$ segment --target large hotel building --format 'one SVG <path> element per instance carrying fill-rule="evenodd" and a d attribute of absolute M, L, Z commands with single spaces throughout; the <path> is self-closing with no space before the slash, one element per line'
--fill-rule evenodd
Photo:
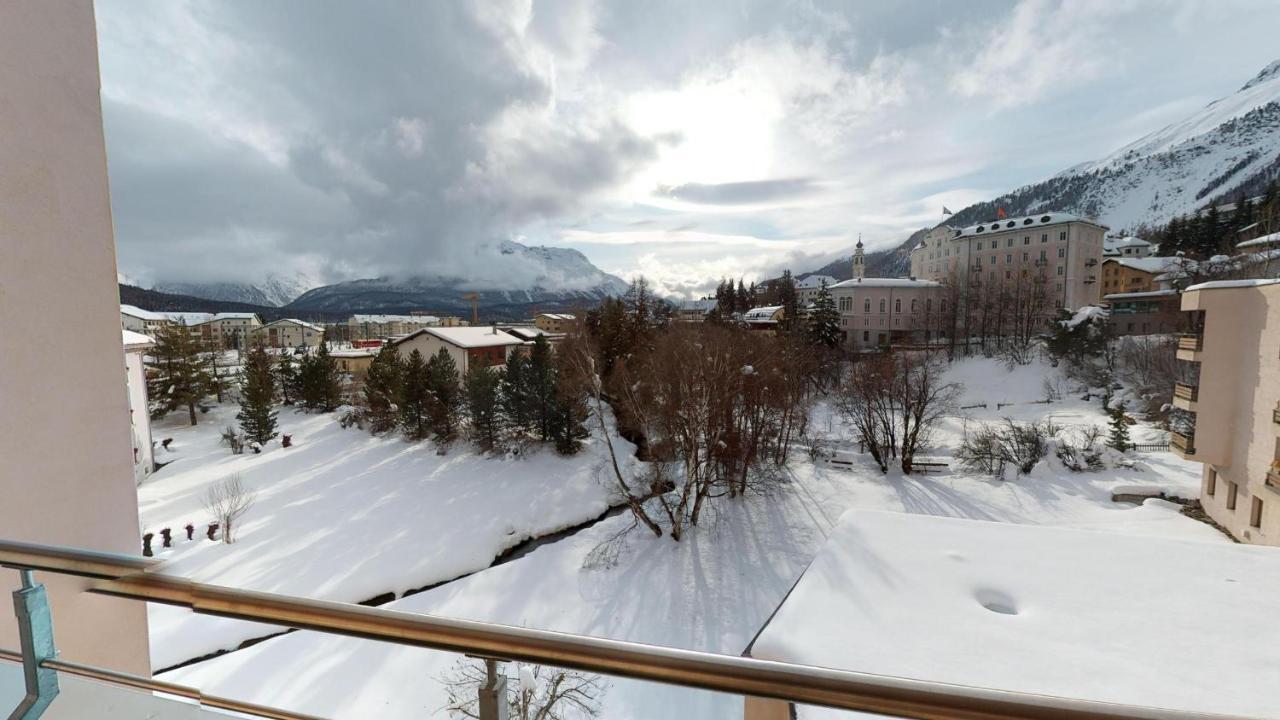
<path fill-rule="evenodd" d="M 957 229 L 944 225 L 933 228 L 911 254 L 911 276 L 918 279 L 959 282 L 966 286 L 982 283 L 996 284 L 1026 274 L 1042 272 L 1047 279 L 1048 289 L 1058 307 L 1072 310 L 1100 302 L 1100 265 L 1103 253 L 1103 238 L 1108 228 L 1085 218 L 1064 213 L 1051 212 L 1027 217 L 1001 219 Z"/>

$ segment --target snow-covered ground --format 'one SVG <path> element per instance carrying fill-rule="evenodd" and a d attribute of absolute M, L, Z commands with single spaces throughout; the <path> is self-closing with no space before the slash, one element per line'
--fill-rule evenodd
<path fill-rule="evenodd" d="M 565 458 L 538 447 L 518 459 L 481 456 L 465 443 L 458 443 L 443 457 L 430 442 L 412 443 L 339 426 L 337 414 L 304 414 L 282 407 L 279 430 L 294 437 L 291 449 L 272 441 L 263 453 L 235 455 L 220 440 L 219 429 L 235 423 L 236 406 L 219 406 L 202 416 L 198 427 L 185 427 L 185 413 L 170 414 L 153 429 L 155 439 L 174 438 L 170 451 L 157 450 L 157 461 L 167 464 L 138 489 L 143 530 L 156 533 L 153 545 L 167 572 L 214 584 L 357 603 L 391 591 L 398 594 L 488 567 L 495 556 L 527 539 L 561 530 L 599 516 L 608 508 L 608 492 L 594 477 L 603 453 L 601 444 L 589 440 L 580 456 Z M 161 669 L 274 632 L 270 627 L 191 614 L 171 607 L 153 605 L 150 610 L 152 666 Z M 228 545 L 203 539 L 210 515 L 201 505 L 206 487 L 236 472 L 246 487 L 257 493 L 256 501 L 234 532 L 235 543 Z M 158 530 L 173 530 L 174 547 L 163 551 Z M 184 526 L 196 524 L 196 541 L 186 542 Z M 631 446 L 624 441 L 619 448 L 630 456 Z"/>
<path fill-rule="evenodd" d="M 1165 453 L 1134 455 L 1135 467 L 1076 474 L 1049 466 L 1008 482 L 951 470 L 929 475 L 880 474 L 868 458 L 857 456 L 852 471 L 813 463 L 798 451 L 786 470 L 790 481 L 769 495 L 715 503 L 715 512 L 679 544 L 637 531 L 629 534 L 615 563 L 602 566 L 594 552 L 628 525 L 628 515 L 614 517 L 519 559 L 387 605 L 391 608 L 733 654 L 741 653 L 815 555 L 845 509 L 858 508 L 1112 531 L 1211 542 L 1228 542 L 1218 531 L 1181 515 L 1176 505 L 1158 500 L 1137 506 L 1111 502 L 1113 489 L 1138 485 L 1193 497 L 1199 484 L 1199 466 Z M 456 662 L 452 655 L 300 631 L 244 650 L 164 674 L 165 678 L 222 694 L 332 717 L 420 718 L 439 711 L 446 700 L 441 679 Z M 947 459 L 967 426 L 1004 417 L 1027 420 L 1051 416 L 1061 424 L 1104 424 L 1098 401 L 1073 398 L 1040 405 L 1047 368 L 1038 364 L 1009 371 L 993 360 L 968 360 L 952 365 L 949 377 L 966 385 L 963 404 L 989 403 L 945 422 L 929 455 Z M 741 698 L 611 679 L 602 716 L 612 718 L 688 717 L 741 718 Z M 849 435 L 827 406 L 815 409 L 814 427 L 836 439 Z M 1159 431 L 1138 425 L 1133 430 L 1135 440 L 1157 439 Z M 332 503 L 348 509 L 351 504 L 334 492 Z M 389 524 L 384 527 L 408 534 L 404 526 Z"/>

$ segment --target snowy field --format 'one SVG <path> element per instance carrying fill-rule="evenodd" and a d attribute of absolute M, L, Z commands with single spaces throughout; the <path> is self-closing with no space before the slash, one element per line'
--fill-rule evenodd
<path fill-rule="evenodd" d="M 156 441 L 172 437 L 171 451 L 157 450 L 157 461 L 168 464 L 145 481 L 138 491 L 143 531 L 157 533 L 153 543 L 168 572 L 209 583 L 347 602 L 360 602 L 388 592 L 399 594 L 488 567 L 497 555 L 531 537 L 548 534 L 599 516 L 608 508 L 608 492 L 594 478 L 603 450 L 590 440 L 580 455 L 566 459 L 539 447 L 517 460 L 482 456 L 465 443 L 456 444 L 445 456 L 438 455 L 432 442 L 410 443 L 398 438 L 375 438 L 363 430 L 340 428 L 337 414 L 304 414 L 280 408 L 280 432 L 292 434 L 294 446 L 285 450 L 276 440 L 261 454 L 234 455 L 220 440 L 219 429 L 235 422 L 236 406 L 220 406 L 201 417 L 198 427 L 185 427 L 185 414 L 173 413 L 152 429 Z M 163 668 L 275 632 L 273 628 L 239 621 L 196 616 L 174 607 L 150 606 L 152 666 Z M 234 533 L 234 544 L 207 541 L 203 529 L 212 518 L 201 505 L 205 488 L 235 472 L 258 497 Z M 159 529 L 172 528 L 175 547 L 162 550 Z M 186 542 L 184 526 L 196 524 L 196 541 Z M 630 456 L 631 446 L 623 441 L 620 448 Z"/>
<path fill-rule="evenodd" d="M 795 453 L 787 470 L 790 481 L 771 495 L 715 503 L 715 514 L 679 544 L 637 531 L 629 534 L 615 563 L 602 565 L 594 551 L 629 524 L 629 515 L 616 516 L 523 557 L 386 606 L 397 609 L 740 655 L 818 551 L 845 509 L 857 508 L 1108 531 L 1216 543 L 1228 541 L 1211 527 L 1182 516 L 1175 504 L 1151 499 L 1141 506 L 1113 503 L 1110 495 L 1116 488 L 1142 486 L 1193 498 L 1199 485 L 1199 466 L 1165 453 L 1133 455 L 1134 466 L 1077 474 L 1043 462 L 1031 475 L 1007 482 L 950 469 L 928 475 L 881 474 L 868 457 L 856 456 L 853 470 L 814 464 L 803 451 Z M 166 680 L 195 685 L 207 691 L 331 717 L 421 718 L 440 711 L 447 699 L 442 681 L 456 659 L 447 654 L 301 632 L 165 674 Z M 1043 365 L 1007 370 L 996 361 L 968 360 L 951 366 L 951 378 L 966 385 L 963 404 L 990 403 L 988 409 L 970 409 L 944 423 L 928 456 L 947 459 L 967 426 L 1006 417 L 1028 420 L 1051 416 L 1061 424 L 1104 424 L 1099 402 L 1070 398 L 1041 405 Z M 741 698 L 612 679 L 604 699 L 603 718 L 691 717 L 741 718 Z M 849 435 L 825 406 L 815 409 L 816 429 L 835 438 Z M 404 443 L 371 439 L 312 416 L 316 433 L 353 433 L 364 444 Z M 591 489 L 589 460 L 557 460 L 581 475 L 582 493 Z M 468 532 L 499 545 L 503 534 L 476 533 L 475 522 L 464 522 Z M 1139 425 L 1133 428 L 1134 440 L 1157 439 L 1159 432 Z M 346 509 L 351 504 L 334 492 L 329 503 Z M 458 459 L 471 467 L 504 462 Z M 289 551 L 311 556 L 316 551 L 296 546 Z M 384 481 L 370 474 L 354 485 Z M 403 474 L 394 483 L 418 482 Z M 382 528 L 404 528 L 391 519 Z M 995 402 L 1015 403 L 997 411 Z M 324 583 L 331 589 L 345 578 Z"/>

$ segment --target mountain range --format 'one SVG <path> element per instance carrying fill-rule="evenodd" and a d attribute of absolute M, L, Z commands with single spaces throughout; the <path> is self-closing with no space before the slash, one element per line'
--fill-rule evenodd
<path fill-rule="evenodd" d="M 1164 224 L 1175 217 L 1234 200 L 1239 194 L 1260 195 L 1266 184 L 1280 176 L 1280 59 L 1269 65 L 1232 94 L 1215 101 L 1187 117 L 1140 138 L 1102 158 L 1078 164 L 1051 177 L 959 210 L 945 221 L 948 225 L 965 226 L 993 219 L 1001 208 L 1011 217 L 1055 210 L 1090 217 L 1111 228 L 1112 234 L 1135 234 Z M 922 231 L 915 232 L 899 246 L 866 254 L 868 275 L 893 276 L 909 273 L 909 252 L 919 241 Z M 852 272 L 847 256 L 806 274 L 826 274 L 843 280 Z"/>

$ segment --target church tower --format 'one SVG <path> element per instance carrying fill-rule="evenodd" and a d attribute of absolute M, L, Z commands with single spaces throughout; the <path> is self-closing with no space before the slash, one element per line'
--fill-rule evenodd
<path fill-rule="evenodd" d="M 865 276 L 865 269 L 863 244 L 859 233 L 858 240 L 855 249 L 852 262 L 852 277 L 857 280 L 862 280 Z"/>

